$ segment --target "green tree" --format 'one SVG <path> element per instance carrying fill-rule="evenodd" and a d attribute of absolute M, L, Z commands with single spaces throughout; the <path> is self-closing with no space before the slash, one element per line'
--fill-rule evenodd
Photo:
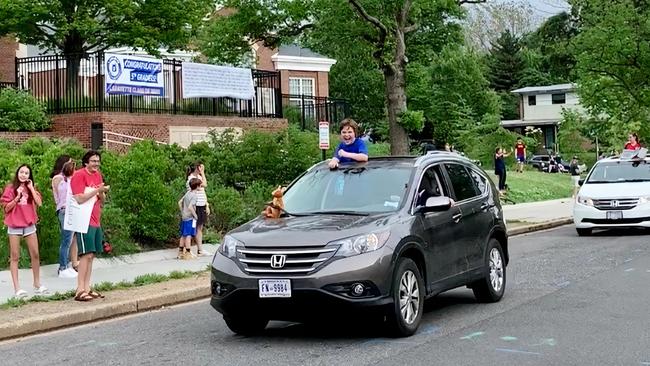
<path fill-rule="evenodd" d="M 536 30 L 525 36 L 522 41 L 524 47 L 539 56 L 539 62 L 536 66 L 536 70 L 550 78 L 549 83 L 563 83 L 574 81 L 573 71 L 576 63 L 574 51 L 571 45 L 572 40 L 578 35 L 578 28 L 575 20 L 569 13 L 563 12 L 549 18 Z"/>
<path fill-rule="evenodd" d="M 647 1 L 621 0 L 617 1 L 597 0 L 572 0 L 571 3 L 579 17 L 580 34 L 574 40 L 577 63 L 576 74 L 578 79 L 581 102 L 593 116 L 605 115 L 615 123 L 611 131 L 625 137 L 623 128 L 639 132 L 642 138 L 647 139 L 650 135 L 650 46 L 650 21 L 650 7 Z"/>
<path fill-rule="evenodd" d="M 423 110 L 428 124 L 435 140 L 439 143 L 448 142 L 452 144 L 458 143 L 459 132 L 477 126 L 487 119 L 499 118 L 499 98 L 489 87 L 485 68 L 479 55 L 475 52 L 459 46 L 451 45 L 433 57 L 429 66 L 415 70 L 409 69 L 409 87 L 408 91 L 410 108 Z"/>
<path fill-rule="evenodd" d="M 519 86 L 525 65 L 521 52 L 520 40 L 508 30 L 505 30 L 492 46 L 490 52 L 487 56 L 487 63 L 489 71 L 490 86 L 499 93 L 501 101 L 501 115 L 502 119 L 510 120 L 519 118 L 518 105 L 518 98 L 514 95 L 510 93 L 515 87 Z"/>
<path fill-rule="evenodd" d="M 408 140 L 407 131 L 399 120 L 407 110 L 406 79 L 407 63 L 426 57 L 461 32 L 457 20 L 463 17 L 464 12 L 460 5 L 467 3 L 480 3 L 486 0 L 438 0 L 434 1 L 416 0 L 286 0 L 277 1 L 257 0 L 224 0 L 221 4 L 238 10 L 232 16 L 216 17 L 214 26 L 219 32 L 208 31 L 203 39 L 203 49 L 207 56 L 222 61 L 236 61 L 241 59 L 241 53 L 223 49 L 229 45 L 240 45 L 239 50 L 244 50 L 249 42 L 263 41 L 268 46 L 276 46 L 289 38 L 304 34 L 307 38 L 311 32 L 331 32 L 338 35 L 337 41 L 351 49 L 363 42 L 371 54 L 377 68 L 383 75 L 392 154 L 408 154 Z"/>
<path fill-rule="evenodd" d="M 144 49 L 156 55 L 160 46 L 172 49 L 184 49 L 204 18 L 212 9 L 212 1 L 208 0 L 24 0 L 0 0 L 0 35 L 15 34 L 23 43 L 37 45 L 48 50 L 59 51 L 66 57 L 68 70 L 68 81 L 75 84 L 81 58 L 88 52 L 98 51 L 117 46 L 128 46 Z"/>

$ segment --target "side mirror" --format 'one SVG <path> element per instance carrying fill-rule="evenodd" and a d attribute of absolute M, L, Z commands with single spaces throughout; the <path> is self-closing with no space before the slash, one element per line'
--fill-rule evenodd
<path fill-rule="evenodd" d="M 434 197 L 429 197 L 426 201 L 425 205 L 420 207 L 419 210 L 421 212 L 426 212 L 445 211 L 449 209 L 452 205 L 452 201 L 449 197 L 443 196 L 432 196 Z"/>
<path fill-rule="evenodd" d="M 582 186 L 584 183 L 584 179 L 580 179 L 578 182 L 579 186 Z"/>

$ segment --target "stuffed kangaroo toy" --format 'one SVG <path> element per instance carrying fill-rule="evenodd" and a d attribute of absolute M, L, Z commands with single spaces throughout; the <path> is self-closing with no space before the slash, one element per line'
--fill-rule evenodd
<path fill-rule="evenodd" d="M 281 186 L 277 186 L 279 187 L 272 192 L 272 202 L 268 203 L 265 209 L 262 213 L 266 218 L 279 218 L 281 214 L 284 209 L 283 194 L 283 190 Z"/>

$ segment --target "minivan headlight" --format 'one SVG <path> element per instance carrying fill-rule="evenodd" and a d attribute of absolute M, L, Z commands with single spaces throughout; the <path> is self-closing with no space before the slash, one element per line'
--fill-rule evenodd
<path fill-rule="evenodd" d="M 578 203 L 587 206 L 592 206 L 593 208 L 594 203 L 592 199 L 588 197 L 582 196 L 578 196 L 576 200 Z"/>
<path fill-rule="evenodd" d="M 344 256 L 348 257 L 373 251 L 380 249 L 387 241 L 390 235 L 390 231 L 385 231 L 381 232 L 375 232 L 342 239 L 331 242 L 327 245 L 338 245 L 339 248 L 336 254 L 338 256 Z"/>
<path fill-rule="evenodd" d="M 243 243 L 229 235 L 226 235 L 223 240 L 222 244 L 218 247 L 218 252 L 227 257 L 232 258 L 236 257 L 236 250 L 237 246 L 243 246 Z"/>

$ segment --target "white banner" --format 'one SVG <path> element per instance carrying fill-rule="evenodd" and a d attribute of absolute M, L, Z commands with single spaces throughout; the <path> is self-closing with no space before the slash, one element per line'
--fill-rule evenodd
<path fill-rule="evenodd" d="M 229 97 L 239 99 L 252 100 L 255 93 L 251 69 L 219 66 L 204 64 L 184 62 L 182 65 L 182 76 L 183 98 L 206 97 L 210 98 L 225 97 Z"/>
<path fill-rule="evenodd" d="M 66 199 L 66 207 L 64 219 L 64 230 L 82 233 L 84 234 L 88 232 L 89 225 L 94 204 L 97 200 L 96 195 L 82 204 L 79 204 L 69 190 Z M 93 188 L 86 187 L 84 192 L 87 192 Z"/>
<path fill-rule="evenodd" d="M 163 61 L 158 59 L 116 54 L 105 54 L 105 90 L 107 94 L 120 95 L 130 95 L 153 96 L 164 97 L 164 84 Z"/>

